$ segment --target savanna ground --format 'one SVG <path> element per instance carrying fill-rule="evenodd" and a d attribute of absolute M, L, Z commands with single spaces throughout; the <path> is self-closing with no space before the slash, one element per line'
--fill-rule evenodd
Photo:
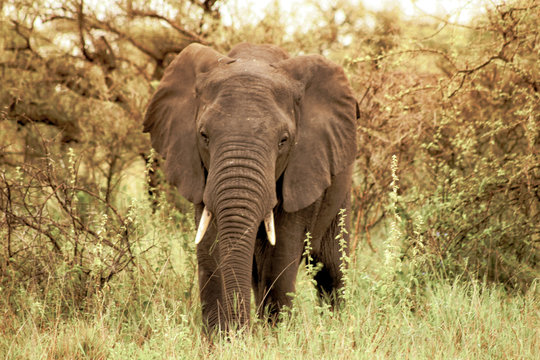
<path fill-rule="evenodd" d="M 540 253 L 539 1 L 531 0 L 488 2 L 466 21 L 443 15 L 408 18 L 397 7 L 375 12 L 354 1 L 307 2 L 287 14 L 274 4 L 260 18 L 224 9 L 227 1 L 183 1 L 152 3 L 120 0 L 107 3 L 6 0 L 0 3 L 0 357 L 7 359 L 162 359 L 166 358 L 373 359 L 537 359 L 540 353 L 539 259 Z M 245 333 L 209 343 L 201 329 L 193 225 L 190 205 L 176 195 L 161 178 L 160 163 L 140 129 L 145 107 L 172 56 L 195 40 L 225 53 L 235 44 L 244 41 L 279 44 L 291 54 L 320 53 L 345 67 L 360 106 L 357 165 L 352 193 L 353 211 L 344 219 L 353 225 L 342 305 L 334 311 L 318 301 L 311 282 L 318 265 L 309 263 L 300 272 L 292 311 L 274 328 L 256 319 Z"/>

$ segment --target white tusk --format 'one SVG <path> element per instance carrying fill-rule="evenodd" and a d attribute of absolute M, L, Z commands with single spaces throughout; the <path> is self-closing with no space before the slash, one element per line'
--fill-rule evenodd
<path fill-rule="evenodd" d="M 202 240 L 204 236 L 212 218 L 212 215 L 210 211 L 205 207 L 202 214 L 195 240 L 195 245 L 199 244 Z"/>
<path fill-rule="evenodd" d="M 273 211 L 271 210 L 270 212 L 264 220 L 265 227 L 269 243 L 273 246 L 275 246 L 276 241 L 275 232 L 274 222 Z"/>

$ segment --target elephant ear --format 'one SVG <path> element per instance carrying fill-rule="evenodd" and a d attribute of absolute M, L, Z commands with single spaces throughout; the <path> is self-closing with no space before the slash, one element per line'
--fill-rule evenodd
<path fill-rule="evenodd" d="M 144 132 L 150 132 L 152 146 L 166 159 L 165 170 L 168 181 L 177 187 L 181 195 L 193 203 L 200 203 L 202 199 L 204 186 L 204 173 L 202 163 L 197 149 L 196 130 L 196 119 L 198 104 L 196 93 L 196 85 L 197 77 L 213 69 L 221 63 L 229 63 L 233 60 L 205 46 L 198 44 L 189 44 L 168 66 L 160 83 L 148 106 L 144 120 Z"/>
<path fill-rule="evenodd" d="M 278 65 L 303 86 L 304 94 L 298 105 L 296 143 L 292 150 L 287 168 L 284 173 L 283 186 L 283 198 L 285 211 L 294 212 L 304 208 L 316 201 L 330 185 L 333 177 L 343 171 L 354 161 L 356 153 L 356 132 L 357 104 L 342 68 L 318 55 L 308 55 L 285 60 Z"/>

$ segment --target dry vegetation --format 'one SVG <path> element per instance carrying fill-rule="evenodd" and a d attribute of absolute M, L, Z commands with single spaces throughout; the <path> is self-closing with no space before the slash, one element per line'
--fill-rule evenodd
<path fill-rule="evenodd" d="M 540 243 L 540 43 L 540 4 L 535 0 L 517 0 L 491 4 L 466 26 L 435 18 L 406 19 L 396 10 L 374 13 L 345 1 L 332 1 L 333 7 L 312 6 L 318 15 L 311 25 L 289 32 L 277 7 L 256 25 L 236 19 L 236 27 L 222 24 L 219 1 L 185 0 L 154 8 L 141 1 L 119 0 L 100 10 L 82 1 L 7 1 L 0 2 L 0 356 L 9 359 L 196 358 L 206 356 L 220 358 L 534 358 L 540 345 L 538 290 Z M 255 322 L 250 334 L 208 346 L 200 329 L 191 207 L 165 184 L 141 124 L 146 103 L 172 56 L 194 40 L 225 52 L 238 41 L 271 42 L 293 53 L 320 53 L 345 66 L 361 109 L 358 131 L 359 145 L 353 199 L 351 256 L 343 309 L 335 313 L 317 302 L 310 286 L 313 268 L 299 275 L 299 289 L 291 315 L 274 329 Z"/>

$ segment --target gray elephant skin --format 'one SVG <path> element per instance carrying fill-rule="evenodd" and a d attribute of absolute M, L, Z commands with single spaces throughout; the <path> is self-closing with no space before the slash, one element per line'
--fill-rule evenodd
<path fill-rule="evenodd" d="M 253 288 L 258 315 L 275 320 L 282 306 L 291 306 L 290 293 L 294 292 L 297 273 L 304 253 L 306 233 L 311 233 L 311 254 L 315 262 L 324 264 L 315 277 L 319 293 L 332 295 L 343 285 L 339 243 L 335 238 L 339 233 L 339 209 L 350 211 L 350 192 L 353 164 L 356 153 L 356 134 L 357 104 L 342 68 L 319 55 L 291 57 L 278 46 L 243 44 L 237 45 L 225 56 L 201 44 L 190 44 L 170 64 L 148 106 L 144 121 L 144 132 L 150 132 L 152 146 L 164 157 L 166 177 L 195 208 L 195 220 L 199 227 L 196 237 L 200 296 L 204 324 L 209 330 L 239 328 L 249 325 L 251 292 Z"/>

